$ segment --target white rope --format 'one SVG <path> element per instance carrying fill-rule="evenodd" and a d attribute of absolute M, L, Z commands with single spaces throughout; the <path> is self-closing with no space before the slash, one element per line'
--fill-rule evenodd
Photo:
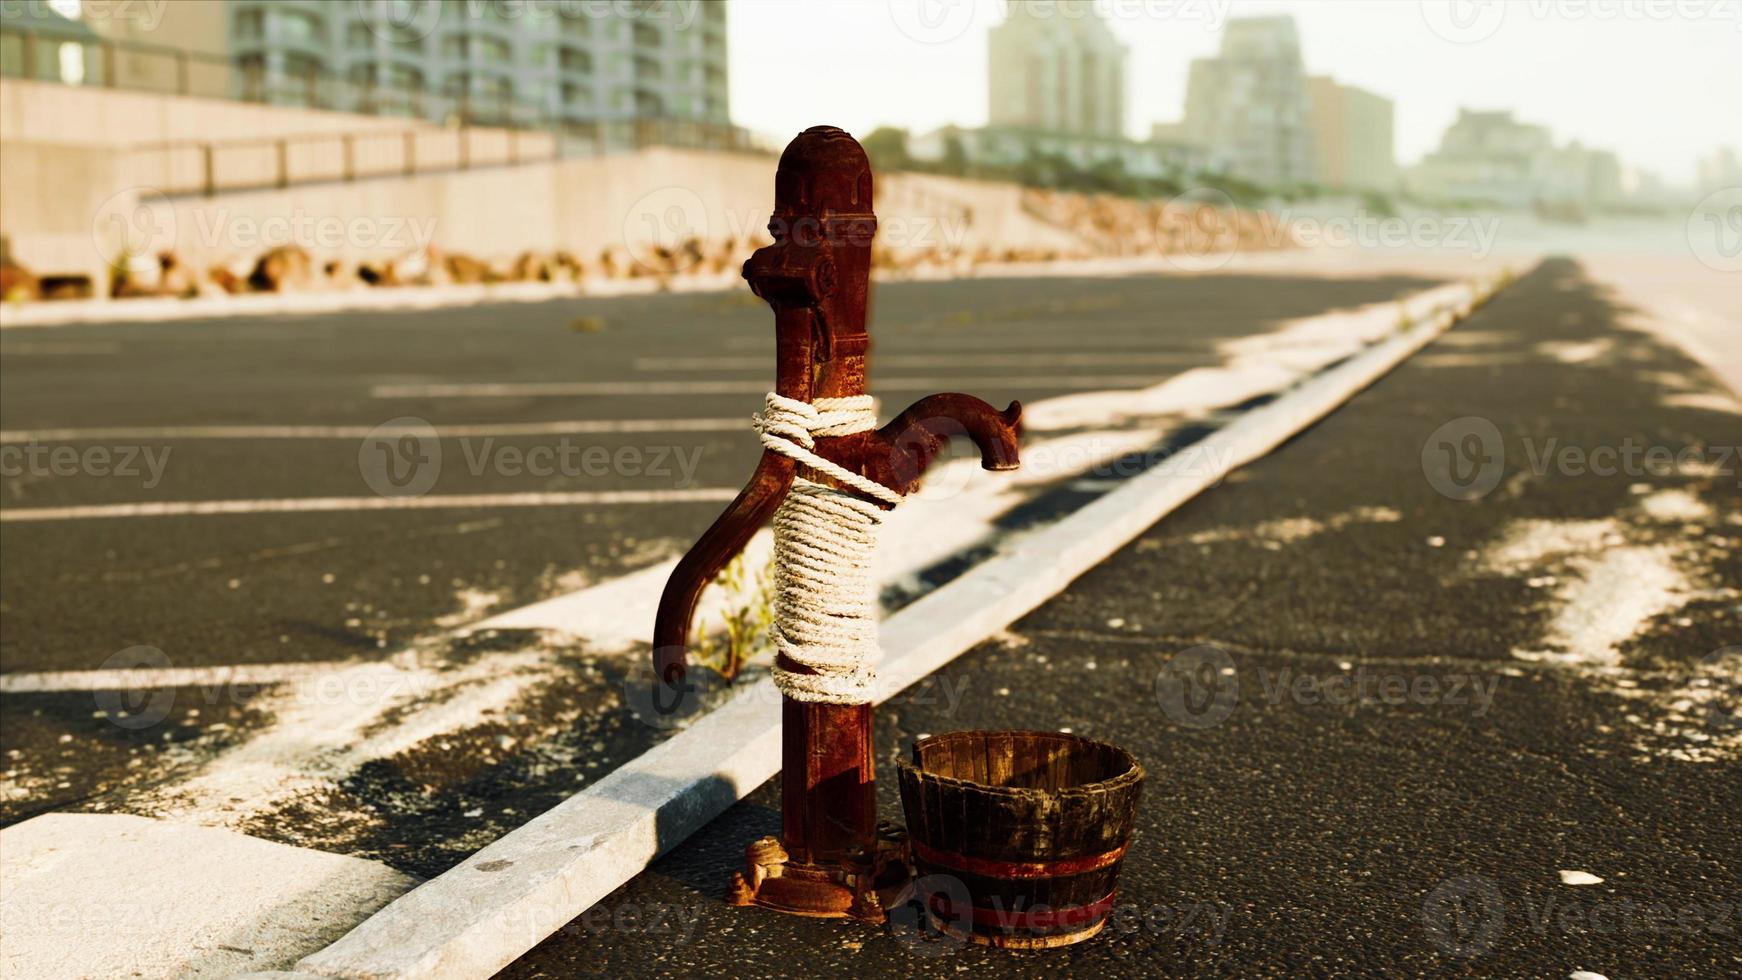
<path fill-rule="evenodd" d="M 766 398 L 764 412 L 754 416 L 753 420 L 764 447 L 793 459 L 884 502 L 894 505 L 901 503 L 902 495 L 861 475 L 850 471 L 812 452 L 815 437 L 837 437 L 875 429 L 875 400 L 869 395 L 841 398 L 826 398 L 807 403 L 769 392 Z"/>
<path fill-rule="evenodd" d="M 784 695 L 801 701 L 841 704 L 870 703 L 879 653 L 877 588 L 871 571 L 878 530 L 888 512 L 873 502 L 799 476 L 774 516 L 774 643 L 781 655 L 815 673 L 798 673 L 775 666 L 774 681 Z M 813 453 L 814 439 L 864 432 L 875 427 L 875 403 L 870 396 L 816 400 L 810 404 L 771 393 L 754 423 L 764 446 L 890 504 L 900 503 L 900 494 Z"/>

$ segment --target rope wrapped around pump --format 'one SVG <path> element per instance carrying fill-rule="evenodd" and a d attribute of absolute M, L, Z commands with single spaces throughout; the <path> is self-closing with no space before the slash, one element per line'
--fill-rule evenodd
<path fill-rule="evenodd" d="M 800 701 L 840 704 L 870 703 L 875 676 L 874 665 L 879 656 L 877 590 L 871 567 L 879 528 L 888 512 L 874 503 L 834 487 L 798 477 L 774 516 L 774 622 L 772 637 L 777 650 L 789 660 L 816 673 L 798 673 L 775 666 L 774 681 L 784 695 Z M 815 438 L 842 436 L 875 429 L 875 401 L 870 395 L 820 399 L 807 403 L 769 392 L 764 411 L 753 418 L 763 446 L 876 499 L 894 505 L 903 499 L 897 492 L 814 453 Z"/>

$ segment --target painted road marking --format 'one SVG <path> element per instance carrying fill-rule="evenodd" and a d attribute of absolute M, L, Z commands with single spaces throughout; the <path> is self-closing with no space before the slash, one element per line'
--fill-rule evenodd
<path fill-rule="evenodd" d="M 0 674 L 0 694 L 23 694 L 180 688 L 271 685 L 297 681 L 348 666 L 349 662 L 306 662 L 152 668 L 101 669 Z"/>
<path fill-rule="evenodd" d="M 196 516 L 424 509 L 614 505 L 731 501 L 739 491 L 739 487 L 656 490 L 591 491 L 437 495 L 394 497 L 343 497 L 149 502 L 53 507 L 0 509 L 0 523 L 175 516 Z"/>
<path fill-rule="evenodd" d="M 373 386 L 371 396 L 378 399 L 544 397 L 601 395 L 616 396 L 721 394 L 762 394 L 770 389 L 766 380 L 696 381 L 464 383 L 390 384 Z M 1043 375 L 995 378 L 1001 386 L 1036 388 L 1046 390 L 1080 389 L 1091 390 L 1149 385 L 1157 379 L 1152 375 Z M 876 387 L 881 390 L 912 391 L 952 390 L 966 383 L 959 377 L 877 378 Z"/>
<path fill-rule="evenodd" d="M 193 439 L 269 440 L 274 439 L 344 439 L 349 440 L 398 435 L 427 435 L 426 425 L 305 425 L 301 426 L 227 425 L 131 427 L 58 428 L 0 431 L 0 444 L 94 441 L 98 440 L 137 441 Z M 527 435 L 620 434 L 713 431 L 749 431 L 746 416 L 712 418 L 593 420 L 564 420 L 548 422 L 486 423 L 451 424 L 430 423 L 441 438 L 464 438 Z"/>
<path fill-rule="evenodd" d="M 0 344 L 0 357 L 29 356 L 86 356 L 119 354 L 122 348 L 118 342 L 49 342 L 10 341 Z"/>

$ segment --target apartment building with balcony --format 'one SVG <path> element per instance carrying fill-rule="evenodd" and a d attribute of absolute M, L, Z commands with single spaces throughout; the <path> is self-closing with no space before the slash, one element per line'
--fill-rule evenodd
<path fill-rule="evenodd" d="M 724 4 L 670 5 L 581 4 L 541 5 L 472 0 L 431 5 L 388 0 L 335 3 L 322 0 L 235 0 L 226 5 L 228 56 L 235 66 L 237 97 L 290 105 L 306 105 L 451 122 L 551 126 L 583 132 L 612 124 L 653 121 L 690 123 L 726 128 L 730 124 Z"/>

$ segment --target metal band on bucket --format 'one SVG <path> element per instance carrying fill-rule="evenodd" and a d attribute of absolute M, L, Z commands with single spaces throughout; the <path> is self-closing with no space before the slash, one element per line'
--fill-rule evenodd
<path fill-rule="evenodd" d="M 1106 897 L 1089 905 L 1022 912 L 986 909 L 976 906 L 971 909 L 972 922 L 977 926 L 1005 930 L 1032 930 L 1071 929 L 1092 924 L 1104 918 L 1113 907 L 1115 894 L 1110 892 Z"/>
<path fill-rule="evenodd" d="M 1109 867 L 1121 859 L 1130 845 L 1123 845 L 1110 852 L 1082 857 L 1030 862 L 1015 862 L 974 857 L 935 849 L 917 840 L 909 840 L 916 857 L 925 862 L 984 877 L 1010 879 L 1034 879 L 1071 876 Z"/>

